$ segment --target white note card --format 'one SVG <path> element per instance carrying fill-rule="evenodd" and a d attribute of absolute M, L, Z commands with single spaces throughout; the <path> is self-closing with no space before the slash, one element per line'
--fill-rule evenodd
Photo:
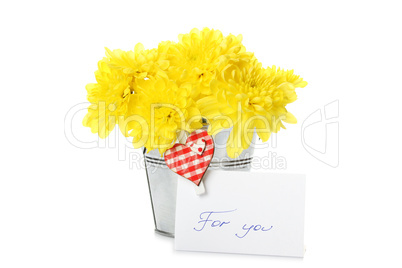
<path fill-rule="evenodd" d="M 205 185 L 206 193 L 202 195 L 195 195 L 193 183 L 182 178 L 179 179 L 177 193 L 175 236 L 175 250 L 251 254 L 281 256 L 304 257 L 304 214 L 305 192 L 305 175 L 295 174 L 276 174 L 264 172 L 245 172 L 208 170 L 203 179 Z"/>

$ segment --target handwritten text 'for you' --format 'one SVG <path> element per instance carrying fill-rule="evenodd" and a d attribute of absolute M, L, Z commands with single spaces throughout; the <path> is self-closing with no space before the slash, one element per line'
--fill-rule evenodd
<path fill-rule="evenodd" d="M 193 228 L 196 231 L 200 232 L 206 229 L 211 228 L 223 228 L 231 223 L 230 220 L 225 221 L 219 218 L 220 215 L 226 215 L 231 216 L 229 215 L 238 209 L 223 211 L 206 211 L 199 214 L 200 221 L 198 221 L 197 226 Z M 274 226 L 264 226 L 260 224 L 249 224 L 245 223 L 239 231 L 234 235 L 239 238 L 243 238 L 247 236 L 251 232 L 266 232 L 272 229 Z"/>

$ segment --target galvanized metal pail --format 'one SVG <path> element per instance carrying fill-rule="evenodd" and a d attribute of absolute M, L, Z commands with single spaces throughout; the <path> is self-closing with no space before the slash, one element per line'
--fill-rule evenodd
<path fill-rule="evenodd" d="M 177 190 L 177 181 L 179 176 L 168 168 L 158 150 L 153 150 L 149 152 L 144 148 L 144 155 L 145 165 L 153 213 L 156 232 L 165 236 L 174 237 L 175 227 L 176 196 Z M 254 133 L 253 139 L 250 147 L 242 152 L 238 158 L 233 159 L 228 156 L 226 150 L 226 144 L 231 130 L 223 130 L 217 134 L 214 138 L 215 149 L 213 158 L 209 166 L 209 170 L 220 169 L 238 171 L 249 171 L 253 157 L 256 134 Z"/>

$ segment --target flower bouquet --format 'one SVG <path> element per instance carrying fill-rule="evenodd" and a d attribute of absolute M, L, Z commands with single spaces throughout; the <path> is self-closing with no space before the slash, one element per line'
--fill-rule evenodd
<path fill-rule="evenodd" d="M 161 157 L 178 142 L 183 143 L 188 135 L 196 130 L 205 129 L 211 137 L 224 136 L 224 155 L 232 159 L 237 159 L 249 148 L 256 134 L 264 142 L 268 141 L 271 133 L 275 133 L 285 127 L 283 123 L 296 123 L 296 119 L 286 108 L 287 104 L 294 102 L 297 98 L 295 89 L 304 87 L 308 84 L 290 70 L 281 69 L 274 66 L 264 68 L 251 52 L 248 52 L 242 43 L 242 36 L 224 35 L 218 30 L 204 28 L 203 30 L 193 29 L 189 33 L 179 35 L 178 42 L 163 41 L 155 49 L 145 49 L 141 43 L 137 44 L 133 51 L 113 50 L 106 49 L 106 56 L 98 62 L 98 69 L 95 73 L 96 83 L 87 84 L 88 100 L 91 103 L 82 125 L 89 127 L 93 133 L 98 133 L 99 137 L 106 138 L 117 124 L 125 137 L 131 137 L 134 148 L 145 148 L 144 152 L 152 154 L 151 160 L 156 164 L 164 165 Z M 174 223 L 175 185 L 173 177 L 169 182 L 154 189 L 150 182 L 150 193 L 157 191 L 166 197 L 161 198 L 162 209 Z M 160 220 L 155 216 L 156 229 L 171 235 L 174 229 L 171 222 L 162 227 L 167 220 Z M 168 176 L 166 170 L 157 177 Z M 150 181 L 149 171 L 147 166 L 148 181 Z"/>

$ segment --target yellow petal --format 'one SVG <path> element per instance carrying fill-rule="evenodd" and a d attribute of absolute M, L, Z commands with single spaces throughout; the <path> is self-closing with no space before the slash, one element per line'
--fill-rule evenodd
<path fill-rule="evenodd" d="M 294 124 L 298 123 L 297 122 L 297 120 L 294 115 L 289 112 L 286 114 L 286 118 L 283 121 L 287 123 Z"/>
<path fill-rule="evenodd" d="M 158 63 L 159 66 L 162 70 L 166 70 L 169 66 L 169 61 L 167 60 L 159 60 Z"/>
<path fill-rule="evenodd" d="M 134 50 L 137 52 L 143 51 L 144 49 L 144 48 L 143 44 L 139 43 L 138 42 L 135 46 Z"/>

